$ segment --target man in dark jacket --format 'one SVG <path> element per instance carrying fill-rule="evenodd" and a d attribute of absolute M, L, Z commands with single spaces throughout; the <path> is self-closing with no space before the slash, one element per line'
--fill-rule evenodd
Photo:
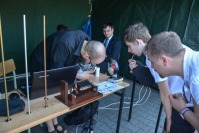
<path fill-rule="evenodd" d="M 103 29 L 103 36 L 98 40 L 101 42 L 105 45 L 106 49 L 106 54 L 107 56 L 103 62 L 97 65 L 100 67 L 100 72 L 102 73 L 106 73 L 108 68 L 108 61 L 109 63 L 111 58 L 117 61 L 118 64 L 119 62 L 119 58 L 121 47 L 121 41 L 115 36 L 114 35 L 114 27 L 112 23 L 106 23 L 102 25 Z"/>
<path fill-rule="evenodd" d="M 61 30 L 51 35 L 46 38 L 46 69 L 52 69 L 69 66 L 75 65 L 82 60 L 86 62 L 90 62 L 93 64 L 98 64 L 102 62 L 105 59 L 106 55 L 105 49 L 104 45 L 100 42 L 96 41 L 89 41 L 90 39 L 88 35 L 84 32 L 80 30 L 71 31 L 67 30 Z M 44 49 L 43 42 L 41 42 L 32 53 L 30 59 L 31 75 L 32 77 L 33 72 L 42 71 L 44 70 Z M 58 124 L 57 118 L 52 119 L 46 122 L 48 130 L 48 132 L 59 132 L 64 131 L 64 130 L 62 126 Z M 76 77 L 78 79 L 88 79 L 93 76 L 91 71 L 84 71 L 86 72 L 78 73 Z M 68 131 L 66 130 L 65 130 L 66 133 Z"/>
<path fill-rule="evenodd" d="M 102 43 L 95 41 L 88 42 L 90 39 L 88 35 L 84 32 L 80 30 L 71 31 L 67 30 L 63 31 L 60 31 L 53 34 L 46 38 L 46 69 L 53 69 L 62 67 L 71 66 L 76 64 L 81 60 L 82 60 L 93 63 L 94 64 L 98 64 L 102 62 L 105 58 L 106 56 L 105 49 Z M 33 72 L 42 71 L 44 70 L 44 50 L 43 43 L 42 41 L 33 52 L 31 55 L 30 60 L 30 70 L 32 76 Z M 85 78 L 89 77 L 89 72 L 83 72 L 85 73 L 77 74 L 77 78 L 81 78 L 85 79 L 82 77 L 86 76 Z M 91 45 L 96 44 L 93 46 Z"/>

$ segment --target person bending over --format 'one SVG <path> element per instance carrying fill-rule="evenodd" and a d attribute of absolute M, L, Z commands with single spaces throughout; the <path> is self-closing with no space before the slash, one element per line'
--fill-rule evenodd
<path fill-rule="evenodd" d="M 93 64 L 98 64 L 102 62 L 105 59 L 106 55 L 105 48 L 103 44 L 101 42 L 97 41 L 89 41 L 90 39 L 88 35 L 84 32 L 80 30 L 71 31 L 65 30 L 63 31 L 57 32 L 53 34 L 46 38 L 46 68 L 47 70 L 52 69 L 69 66 L 77 64 L 78 62 L 83 60 L 86 62 L 90 62 Z M 30 57 L 31 75 L 35 72 L 44 70 L 44 52 L 43 42 L 41 42 L 32 53 Z M 48 132 L 59 132 L 64 130 L 62 126 L 58 124 L 57 118 L 55 118 L 51 120 L 46 122 L 48 128 Z M 77 74 L 76 78 L 79 79 L 87 79 L 93 76 L 93 75 L 91 71 L 85 71 Z M 66 133 L 67 131 L 68 130 L 63 131 Z"/>
<path fill-rule="evenodd" d="M 161 77 L 164 77 L 172 75 L 176 75 L 182 78 L 184 82 L 184 84 L 182 88 L 177 87 L 182 90 L 182 94 L 177 92 L 174 94 L 170 94 L 169 96 L 171 105 L 177 110 L 184 121 L 188 121 L 199 133 L 199 69 L 198 65 L 199 59 L 199 52 L 194 51 L 188 47 L 182 44 L 182 43 L 179 36 L 174 32 L 170 31 L 171 32 L 162 32 L 158 34 L 151 38 L 147 46 L 147 52 L 148 58 L 151 62 L 152 63 L 152 67 L 158 72 Z M 193 99 L 194 107 L 194 112 L 187 107 L 187 103 L 191 102 Z M 181 128 L 183 127 L 181 124 Z"/>
<path fill-rule="evenodd" d="M 168 96 L 169 94 L 182 93 L 182 88 L 184 83 L 182 79 L 178 76 L 171 76 L 163 78 L 152 68 L 151 63 L 154 63 L 149 60 L 148 59 L 146 48 L 148 44 L 147 42 L 148 42 L 151 37 L 151 36 L 146 26 L 141 23 L 137 23 L 133 25 L 130 25 L 125 31 L 124 36 L 124 40 L 126 44 L 128 47 L 128 52 L 138 56 L 141 56 L 143 53 L 146 57 L 146 64 L 150 70 L 155 80 L 155 81 L 158 85 L 159 90 L 162 103 L 163 104 L 166 115 L 163 132 L 170 133 L 194 133 L 194 128 L 186 121 L 180 117 L 177 110 L 173 108 L 172 107 Z M 137 65 L 136 66 L 136 61 L 132 59 L 129 60 L 129 65 L 130 69 L 134 69 Z M 193 106 L 192 102 L 191 102 L 187 104 L 187 105 L 190 110 L 193 110 Z"/>

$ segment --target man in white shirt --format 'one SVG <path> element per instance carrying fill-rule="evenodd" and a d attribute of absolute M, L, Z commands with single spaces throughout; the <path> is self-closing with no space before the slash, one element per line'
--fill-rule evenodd
<path fill-rule="evenodd" d="M 168 95 L 171 94 L 177 93 L 181 93 L 184 82 L 183 81 L 179 76 L 170 76 L 165 78 L 161 78 L 157 72 L 151 67 L 151 63 L 147 58 L 146 51 L 147 43 L 151 37 L 148 30 L 146 26 L 145 26 L 141 23 L 136 23 L 138 24 L 131 25 L 125 30 L 124 39 L 125 42 L 128 47 L 128 52 L 133 54 L 137 56 L 141 56 L 143 53 L 146 57 L 146 64 L 150 70 L 158 86 L 160 93 L 161 100 L 165 110 L 166 114 L 165 124 L 164 127 L 163 132 L 170 133 L 194 133 L 194 129 L 189 123 L 185 121 L 179 116 L 177 111 L 171 107 L 171 106 Z M 129 60 L 129 65 L 130 69 L 134 69 L 137 65 L 136 66 L 136 62 L 133 58 Z M 192 104 L 188 104 L 188 105 L 191 110 L 193 109 Z"/>
<path fill-rule="evenodd" d="M 151 62 L 153 68 L 158 72 L 161 77 L 164 77 L 172 75 L 176 75 L 181 77 L 184 81 L 183 90 L 182 88 L 183 93 L 181 94 L 178 93 L 176 94 L 169 95 L 170 101 L 172 106 L 178 111 L 180 116 L 186 120 L 195 128 L 199 131 L 199 69 L 198 65 L 199 61 L 199 52 L 194 51 L 189 48 L 184 48 L 178 35 L 174 32 L 162 32 L 152 37 L 148 43 L 147 48 L 147 52 L 148 58 Z M 186 103 L 190 101 L 192 98 L 194 105 L 194 112 L 187 108 Z"/>

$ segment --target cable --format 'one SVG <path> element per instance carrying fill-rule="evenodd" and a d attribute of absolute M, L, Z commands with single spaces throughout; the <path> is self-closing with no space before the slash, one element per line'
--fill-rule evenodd
<path fill-rule="evenodd" d="M 148 90 L 147 88 L 146 90 L 143 97 L 140 99 L 141 95 L 140 97 L 141 93 L 141 92 L 144 87 L 143 85 L 142 87 L 139 94 L 139 98 L 137 102 L 134 103 L 137 104 L 141 101 L 142 101 L 142 100 L 145 96 Z"/>
<path fill-rule="evenodd" d="M 149 94 L 146 99 L 142 104 L 138 104 L 136 105 L 141 105 L 145 103 L 148 99 L 151 93 L 151 90 L 148 86 L 147 89 L 149 89 Z"/>
<path fill-rule="evenodd" d="M 99 110 L 101 108 L 105 108 L 115 104 L 117 104 L 121 102 L 116 102 L 102 107 L 99 107 Z M 140 100 L 140 95 L 141 91 L 139 93 L 139 98 Z M 129 104 L 129 102 L 125 102 L 123 103 Z M 143 87 L 143 85 L 141 89 L 142 91 Z M 138 101 L 139 101 L 139 100 L 138 99 Z"/>
<path fill-rule="evenodd" d="M 77 125 L 76 129 L 76 133 L 78 133 L 78 127 L 84 125 L 86 123 L 81 124 Z"/>
<path fill-rule="evenodd" d="M 92 121 L 92 124 L 90 124 L 90 118 L 88 121 L 82 124 L 77 125 L 76 129 L 76 133 L 78 133 L 78 128 L 81 126 L 85 126 L 83 127 L 82 127 L 82 131 L 81 132 L 83 133 L 87 131 L 87 133 L 92 132 L 93 132 L 93 128 L 94 130 L 93 126 L 95 126 L 97 122 L 94 118 Z"/>
<path fill-rule="evenodd" d="M 141 97 L 140 99 L 142 90 L 144 87 L 144 85 L 143 85 L 140 90 L 139 92 L 139 96 L 137 97 L 139 97 L 137 101 L 133 104 L 133 107 L 137 105 L 142 105 L 147 102 L 148 99 L 151 93 L 151 88 L 149 87 L 146 88 L 146 92 L 145 90 L 143 97 L 142 95 L 142 99 Z M 109 109 L 114 110 L 118 110 L 118 108 L 106 108 L 112 105 L 118 104 L 121 102 L 116 102 L 102 107 L 97 108 L 100 109 L 106 109 L 111 110 Z M 148 96 L 146 98 L 143 103 L 141 103 L 146 95 L 147 93 L 148 91 Z M 124 104 L 130 104 L 130 102 L 124 102 Z M 122 107 L 125 109 L 129 108 L 131 107 Z"/>
<path fill-rule="evenodd" d="M 114 102 L 116 103 L 111 103 L 111 104 L 104 106 L 98 108 L 100 109 L 101 108 L 105 108 L 110 106 L 113 105 L 121 103 L 119 102 Z M 128 102 L 124 102 L 122 103 L 129 104 L 129 102 Z"/>

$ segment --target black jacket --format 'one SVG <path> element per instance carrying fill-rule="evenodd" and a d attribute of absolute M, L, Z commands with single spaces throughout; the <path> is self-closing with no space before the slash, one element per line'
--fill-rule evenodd
<path fill-rule="evenodd" d="M 75 30 L 77 31 L 60 31 L 55 33 L 51 35 L 46 38 L 46 69 L 52 69 L 57 68 L 74 65 L 79 61 L 80 53 L 84 40 L 90 40 L 89 36 L 84 32 L 80 30 Z M 30 57 L 30 71 L 32 76 L 33 72 L 39 71 L 43 71 L 44 69 L 44 51 L 43 42 L 41 42 L 32 53 Z"/>

